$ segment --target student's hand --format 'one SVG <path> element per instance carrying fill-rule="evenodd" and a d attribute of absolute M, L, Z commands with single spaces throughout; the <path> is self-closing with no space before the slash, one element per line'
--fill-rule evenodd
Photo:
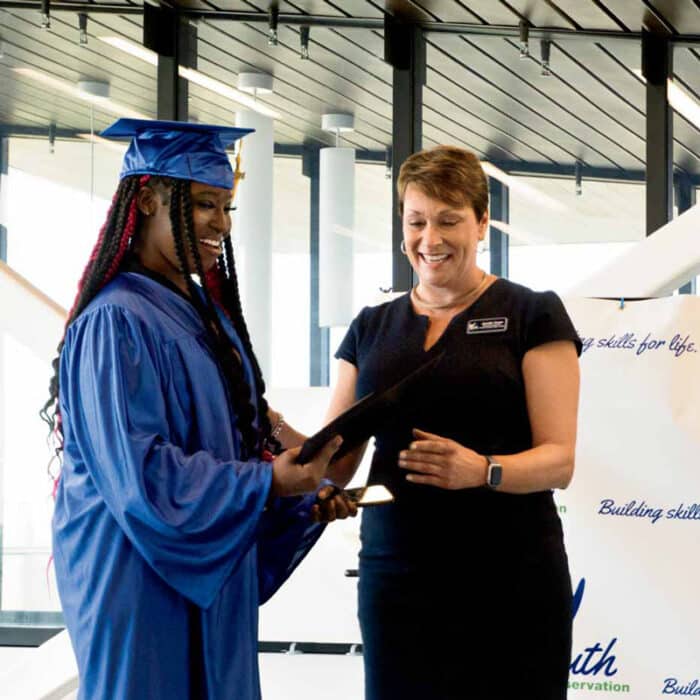
<path fill-rule="evenodd" d="M 344 519 L 350 517 L 356 517 L 358 509 L 356 503 L 347 498 L 336 486 L 328 485 L 320 489 L 317 496 L 317 501 L 312 508 L 311 512 L 311 516 L 314 521 L 325 523 L 338 519 Z"/>
<path fill-rule="evenodd" d="M 311 461 L 305 464 L 299 464 L 296 460 L 301 450 L 301 446 L 286 450 L 275 458 L 272 464 L 273 473 L 271 489 L 272 495 L 280 497 L 293 496 L 314 492 L 318 487 L 331 459 L 342 443 L 342 439 L 339 435 L 327 442 Z"/>

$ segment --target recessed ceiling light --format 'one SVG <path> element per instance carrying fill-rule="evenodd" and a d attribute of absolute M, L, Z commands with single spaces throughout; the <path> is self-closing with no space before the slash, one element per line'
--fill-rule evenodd
<path fill-rule="evenodd" d="M 106 97 L 93 94 L 77 85 L 33 69 L 20 67 L 12 69 L 16 73 L 68 95 L 92 104 L 100 110 L 118 116 L 142 119 L 150 119 L 146 115 L 131 109 Z M 85 85 L 84 81 L 80 82 Z"/>
<path fill-rule="evenodd" d="M 259 102 L 255 98 L 227 85 L 196 70 L 180 65 L 178 69 L 179 76 L 202 87 L 231 100 L 249 109 L 274 119 L 280 118 L 279 113 Z M 142 46 L 121 37 L 109 36 L 99 36 L 98 39 L 149 64 L 156 66 L 158 62 L 158 57 L 156 53 Z"/>

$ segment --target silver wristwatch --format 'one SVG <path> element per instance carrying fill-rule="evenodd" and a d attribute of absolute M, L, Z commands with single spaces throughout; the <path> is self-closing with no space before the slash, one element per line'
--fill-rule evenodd
<path fill-rule="evenodd" d="M 487 486 L 493 489 L 497 488 L 501 484 L 503 468 L 499 462 L 495 461 L 493 457 L 489 455 L 485 455 L 488 461 L 488 466 L 486 482 Z"/>

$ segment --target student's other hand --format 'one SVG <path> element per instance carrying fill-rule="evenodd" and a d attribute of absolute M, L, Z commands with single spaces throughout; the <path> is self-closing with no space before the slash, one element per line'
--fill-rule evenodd
<path fill-rule="evenodd" d="M 345 519 L 349 517 L 355 517 L 358 511 L 356 503 L 347 498 L 336 486 L 328 485 L 320 489 L 317 496 L 317 501 L 312 508 L 311 513 L 312 519 L 317 522 L 327 523 L 337 519 Z"/>

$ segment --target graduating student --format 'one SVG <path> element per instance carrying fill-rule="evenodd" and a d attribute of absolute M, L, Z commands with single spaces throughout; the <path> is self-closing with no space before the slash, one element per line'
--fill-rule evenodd
<path fill-rule="evenodd" d="M 44 416 L 60 438 L 63 456 L 53 522 L 53 548 L 60 599 L 79 667 L 79 698 L 145 700 L 197 698 L 252 700 L 260 697 L 257 657 L 258 606 L 273 594 L 319 537 L 323 521 L 354 514 L 356 508 L 324 487 L 316 501 L 321 476 L 340 441 L 332 440 L 311 463 L 300 465 L 295 460 L 301 439 L 264 400 L 264 385 L 241 311 L 230 234 L 234 176 L 224 147 L 248 131 L 195 124 L 121 119 L 103 133 L 109 137 L 133 137 L 124 161 L 119 188 L 84 272 L 59 350 Z"/>

